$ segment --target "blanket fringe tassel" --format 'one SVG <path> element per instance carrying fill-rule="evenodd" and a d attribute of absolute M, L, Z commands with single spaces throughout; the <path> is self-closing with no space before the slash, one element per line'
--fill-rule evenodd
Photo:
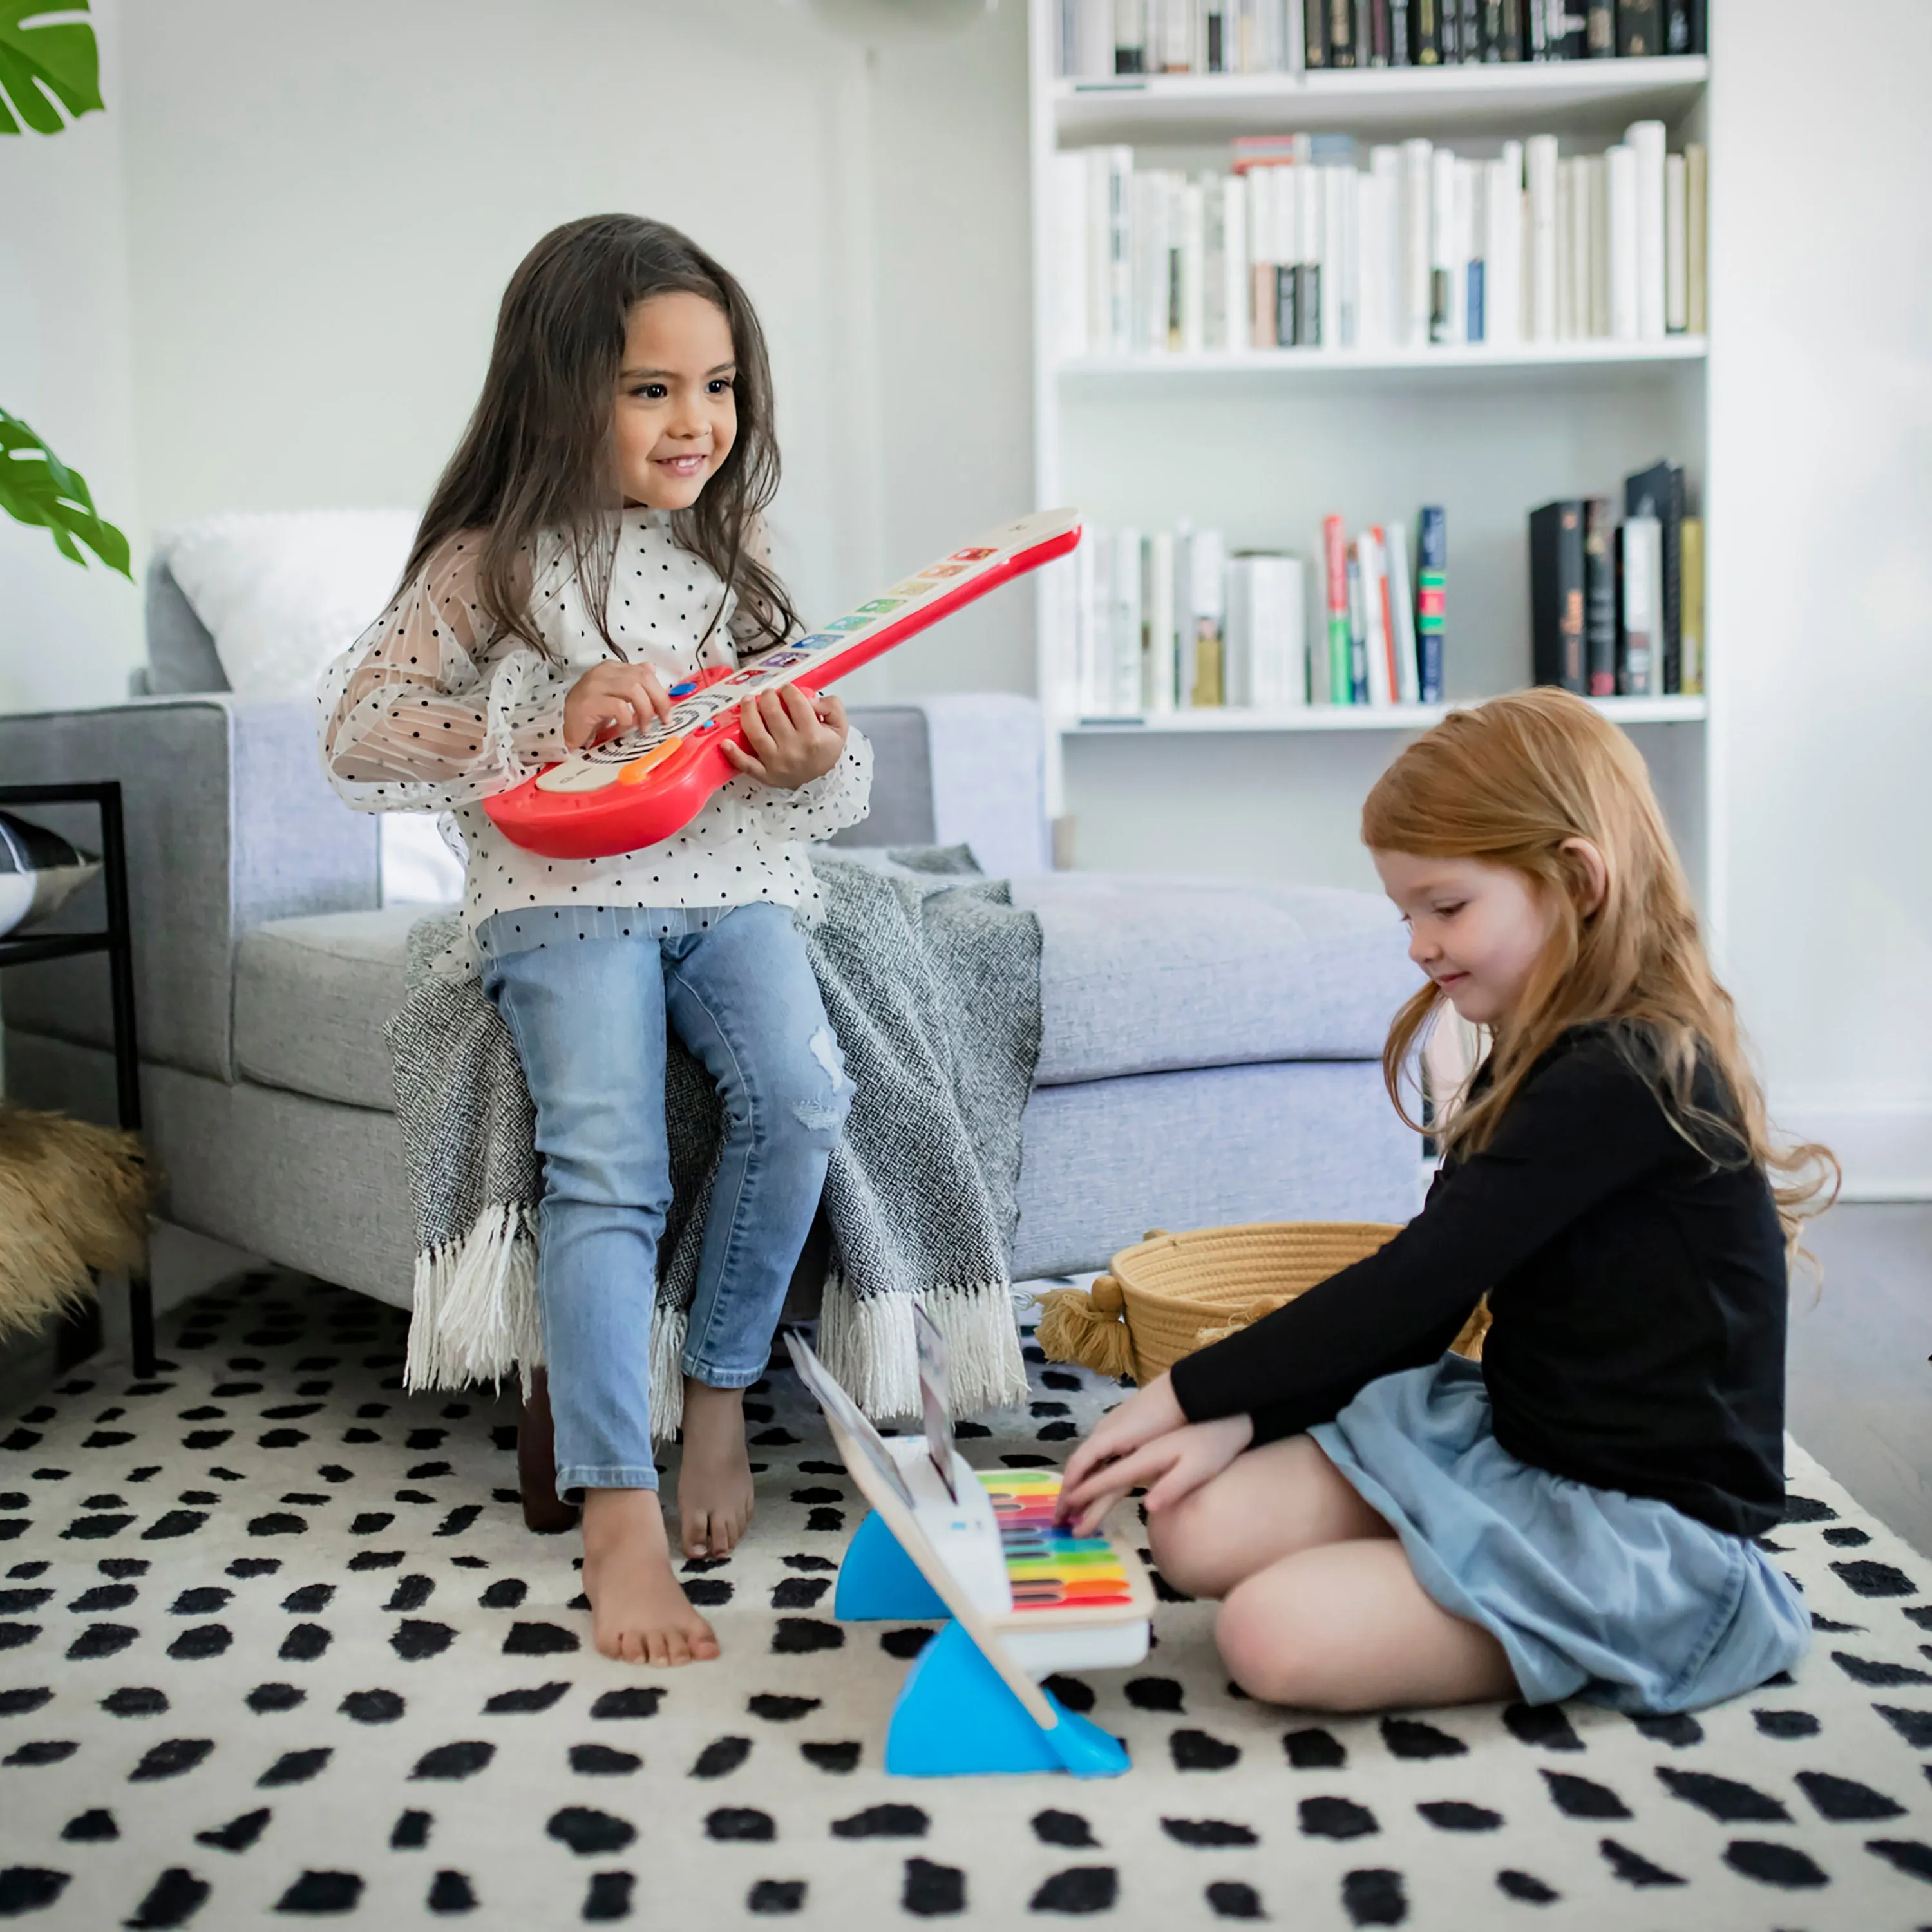
<path fill-rule="evenodd" d="M 869 1417 L 881 1421 L 916 1415 L 920 1408 L 911 1297 L 895 1293 L 856 1298 L 836 1272 L 826 1277 L 820 1311 L 819 1352 L 827 1367 Z M 1027 1400 L 1028 1384 L 1010 1284 L 1004 1280 L 938 1290 L 922 1303 L 946 1342 L 952 1406 L 955 1417 L 1012 1406 Z"/>

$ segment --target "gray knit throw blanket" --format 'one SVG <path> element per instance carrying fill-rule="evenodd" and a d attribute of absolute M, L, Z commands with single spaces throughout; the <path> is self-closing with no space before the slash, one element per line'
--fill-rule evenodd
<path fill-rule="evenodd" d="M 824 1198 L 833 1247 L 820 1318 L 820 1354 L 866 1411 L 881 1420 L 915 1414 L 919 1405 L 912 1310 L 922 1304 L 948 1340 L 953 1404 L 960 1414 L 1023 1400 L 1027 1388 L 1007 1282 L 1024 1107 L 1040 1047 L 1040 926 L 960 848 L 914 848 L 891 855 L 916 878 L 814 853 L 822 909 L 803 936 L 855 1092 L 844 1137 L 831 1158 Z M 535 1262 L 542 1180 L 531 1102 L 509 1030 L 476 978 L 432 970 L 458 936 L 454 919 L 430 919 L 410 934 L 407 997 L 387 1029 L 418 1244 L 406 1379 L 410 1388 L 458 1386 L 526 1370 L 542 1360 Z M 653 1432 L 668 1436 L 681 1416 L 680 1355 L 722 1132 L 722 1109 L 707 1076 L 674 1036 L 669 1044 L 665 1102 L 674 1198 L 662 1243 L 650 1352 Z"/>

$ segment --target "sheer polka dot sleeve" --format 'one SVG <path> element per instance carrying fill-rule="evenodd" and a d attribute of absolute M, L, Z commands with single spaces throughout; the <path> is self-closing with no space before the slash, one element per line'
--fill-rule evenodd
<path fill-rule="evenodd" d="M 873 760 L 872 746 L 860 731 L 851 729 L 841 760 L 821 777 L 790 790 L 767 786 L 746 776 L 732 781 L 726 790 L 734 795 L 747 824 L 759 835 L 770 840 L 817 842 L 863 820 L 868 814 Z"/>
<path fill-rule="evenodd" d="M 563 754 L 563 700 L 577 674 L 525 643 L 492 639 L 480 608 L 476 584 L 481 534 L 469 532 L 442 546 L 358 641 L 327 668 L 320 687 L 322 755 L 332 783 L 348 804 L 363 810 L 450 809 L 503 790 Z"/>

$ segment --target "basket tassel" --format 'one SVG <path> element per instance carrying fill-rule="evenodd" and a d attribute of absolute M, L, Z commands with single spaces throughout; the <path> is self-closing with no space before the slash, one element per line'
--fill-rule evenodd
<path fill-rule="evenodd" d="M 1100 1374 L 1117 1378 L 1133 1375 L 1132 1340 L 1124 1319 L 1124 1298 L 1119 1282 L 1108 1274 L 1099 1275 L 1088 1291 L 1071 1288 L 1051 1290 L 1039 1298 L 1041 1312 L 1035 1339 L 1048 1358 L 1076 1364 Z"/>

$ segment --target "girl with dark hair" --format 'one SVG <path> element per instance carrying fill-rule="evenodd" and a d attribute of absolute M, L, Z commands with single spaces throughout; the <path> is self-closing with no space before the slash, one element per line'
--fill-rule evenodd
<path fill-rule="evenodd" d="M 658 845 L 597 860 L 547 860 L 508 843 L 479 803 L 596 738 L 670 715 L 673 685 L 790 638 L 800 628 L 759 526 L 779 476 L 766 356 L 758 320 L 737 281 L 685 236 L 658 222 L 610 214 L 560 226 L 530 250 L 506 291 L 481 401 L 427 508 L 402 586 L 386 611 L 324 678 L 322 752 L 337 790 L 360 808 L 452 811 L 468 850 L 464 910 L 487 992 L 507 1020 L 529 1082 L 544 1171 L 536 1284 L 556 1433 L 557 1492 L 583 1495 L 584 1574 L 598 1646 L 608 1655 L 664 1665 L 716 1656 L 716 1638 L 680 1588 L 658 1503 L 651 1435 L 683 1425 L 677 1504 L 686 1556 L 722 1556 L 742 1534 L 753 1504 L 740 1396 L 764 1371 L 785 1289 L 812 1221 L 852 1092 L 792 914 L 816 896 L 805 846 L 865 816 L 871 754 L 835 698 L 785 688 L 746 704 L 739 772 L 681 832 Z M 653 1321 L 657 1252 L 671 1196 L 663 1100 L 668 1025 L 718 1082 L 727 1124 L 692 1306 L 681 1335 Z"/>

